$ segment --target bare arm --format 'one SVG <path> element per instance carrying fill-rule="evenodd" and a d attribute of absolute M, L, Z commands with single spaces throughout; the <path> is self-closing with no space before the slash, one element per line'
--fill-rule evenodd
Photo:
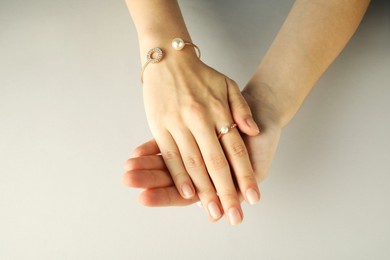
<path fill-rule="evenodd" d="M 143 64 L 146 60 L 145 55 L 149 49 L 157 46 L 169 48 L 172 39 L 179 37 L 193 42 L 187 29 L 177 1 L 167 0 L 126 0 L 126 2 L 136 28 L 140 47 L 140 51 L 142 62 Z M 174 58 L 180 58 L 185 51 L 188 55 L 192 54 L 192 58 L 196 58 L 194 50 L 191 48 L 184 48 L 180 56 Z"/>
<path fill-rule="evenodd" d="M 262 113 L 263 109 L 259 108 L 261 102 L 269 105 L 265 115 L 259 115 L 262 121 L 270 119 L 279 126 L 283 127 L 291 120 L 314 85 L 317 81 L 343 49 L 353 35 L 362 19 L 369 4 L 370 0 L 297 0 L 259 67 L 244 91 L 246 98 L 258 100 L 252 104 L 252 111 Z"/>

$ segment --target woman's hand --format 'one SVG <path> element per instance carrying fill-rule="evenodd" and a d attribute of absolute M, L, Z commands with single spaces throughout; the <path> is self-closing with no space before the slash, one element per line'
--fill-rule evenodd
<path fill-rule="evenodd" d="M 185 24 L 177 0 L 144 1 L 134 0 L 125 0 L 136 28 L 139 41 L 140 51 L 144 66 L 142 72 L 145 107 L 150 127 L 174 182 L 182 198 L 190 199 L 198 195 L 209 215 L 212 221 L 218 220 L 224 212 L 228 217 L 230 224 L 237 224 L 241 222 L 243 217 L 238 195 L 234 183 L 236 182 L 243 197 L 251 203 L 256 203 L 259 199 L 260 195 L 250 162 L 247 151 L 238 131 L 232 124 L 236 123 L 241 132 L 251 135 L 257 135 L 259 131 L 252 118 L 251 113 L 237 86 L 234 82 L 223 75 L 202 63 L 196 56 L 194 49 L 190 46 L 185 46 L 181 51 L 172 48 L 171 43 L 174 38 L 183 38 L 187 43 L 191 43 L 191 38 Z M 149 49 L 159 47 L 165 55 L 159 63 L 146 63 L 145 56 Z M 217 135 L 219 130 L 231 126 L 230 132 L 219 139 Z"/>
<path fill-rule="evenodd" d="M 190 199 L 184 199 L 178 192 L 166 166 L 161 156 L 160 151 L 155 141 L 152 140 L 134 149 L 133 154 L 135 157 L 128 160 L 126 166 L 126 172 L 123 177 L 123 182 L 126 186 L 145 189 L 140 195 L 139 200 L 143 205 L 154 207 L 161 206 L 183 206 L 192 204 L 198 200 L 197 195 Z M 277 146 L 280 136 L 281 128 L 278 124 L 274 110 L 268 102 L 260 102 L 253 98 L 253 93 L 243 91 L 244 96 L 247 100 L 254 113 L 255 119 L 262 122 L 261 127 L 262 131 L 261 134 L 254 137 L 247 136 L 243 136 L 250 157 L 257 181 L 260 182 L 265 178 L 271 165 Z"/>
<path fill-rule="evenodd" d="M 259 200 L 260 194 L 246 148 L 238 130 L 233 128 L 218 140 L 218 130 L 225 126 L 230 126 L 235 122 L 243 133 L 250 135 L 256 135 L 260 132 L 252 118 L 251 113 L 235 82 L 201 62 L 195 55 L 194 51 L 178 51 L 173 49 L 167 49 L 167 53 L 162 61 L 156 64 L 150 64 L 146 69 L 144 75 L 144 100 L 146 113 L 151 130 L 177 190 L 182 198 L 191 200 L 198 195 L 212 221 L 218 220 L 225 212 L 231 224 L 237 224 L 242 221 L 243 215 L 235 185 L 235 181 L 241 194 L 249 203 L 254 204 Z"/>

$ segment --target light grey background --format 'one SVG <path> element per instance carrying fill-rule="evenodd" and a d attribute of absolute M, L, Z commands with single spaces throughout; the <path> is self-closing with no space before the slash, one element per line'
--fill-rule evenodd
<path fill-rule="evenodd" d="M 82 0 L 55 1 L 51 0 L 0 0 L 0 259 L 175 259 L 328 259 L 389 259 L 390 223 L 390 164 L 390 79 L 390 62 L 389 1 L 373 1 L 361 26 L 346 49 L 315 87 L 295 119 L 284 131 L 269 178 L 261 184 L 262 202 L 256 206 L 244 206 L 247 218 L 239 227 L 229 227 L 223 220 L 216 224 L 209 223 L 203 211 L 196 206 L 181 208 L 144 208 L 136 203 L 138 191 L 125 188 L 120 183 L 124 163 L 133 148 L 151 137 L 144 114 L 139 76 L 140 65 L 136 34 L 124 1 Z M 243 1 L 198 1 L 182 0 L 181 5 L 194 41 L 201 47 L 205 62 L 235 79 L 243 86 L 249 78 L 269 46 L 292 5 L 293 0 Z"/>

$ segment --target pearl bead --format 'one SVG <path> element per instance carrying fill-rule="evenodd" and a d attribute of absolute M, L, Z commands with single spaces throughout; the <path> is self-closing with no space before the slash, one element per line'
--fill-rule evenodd
<path fill-rule="evenodd" d="M 184 43 L 183 39 L 179 38 L 176 38 L 172 40 L 172 47 L 176 50 L 180 50 L 184 48 L 185 47 L 185 43 Z"/>
<path fill-rule="evenodd" d="M 222 133 L 220 134 L 225 134 L 229 132 L 229 127 L 225 126 L 226 127 L 222 127 L 220 131 Z"/>

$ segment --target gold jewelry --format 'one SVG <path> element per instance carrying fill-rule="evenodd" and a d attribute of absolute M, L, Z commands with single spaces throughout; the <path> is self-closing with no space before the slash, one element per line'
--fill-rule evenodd
<path fill-rule="evenodd" d="M 150 49 L 147 54 L 147 60 L 145 64 L 143 66 L 141 70 L 141 83 L 143 83 L 143 75 L 146 68 L 149 63 L 157 63 L 161 61 L 164 55 L 164 54 L 161 48 L 156 47 L 151 49 Z M 200 59 L 201 55 L 200 48 L 199 50 L 198 46 L 192 43 L 188 42 L 184 42 L 184 40 L 180 38 L 174 38 L 171 43 L 172 47 L 176 50 L 181 50 L 187 45 L 194 47 L 196 51 L 196 53 L 199 59 Z M 153 59 L 153 55 L 158 55 L 154 58 Z"/>
<path fill-rule="evenodd" d="M 232 123 L 230 126 L 226 126 L 222 127 L 218 133 L 218 139 L 220 139 L 223 135 L 227 134 L 230 130 L 231 129 L 235 128 L 236 126 L 237 128 L 237 124 L 236 123 Z"/>
<path fill-rule="evenodd" d="M 147 54 L 147 60 L 145 64 L 143 66 L 141 72 L 141 83 L 143 83 L 143 74 L 145 69 L 149 63 L 157 63 L 161 61 L 163 57 L 163 52 L 160 48 L 156 47 L 151 49 L 150 49 Z M 153 58 L 153 54 L 157 54 L 157 57 Z"/>
<path fill-rule="evenodd" d="M 187 45 L 194 47 L 197 53 L 197 55 L 199 59 L 201 58 L 201 54 L 200 50 L 198 46 L 192 43 L 188 42 L 184 42 L 184 40 L 180 38 L 177 38 L 173 39 L 171 44 L 174 49 L 177 50 L 181 50 Z"/>

